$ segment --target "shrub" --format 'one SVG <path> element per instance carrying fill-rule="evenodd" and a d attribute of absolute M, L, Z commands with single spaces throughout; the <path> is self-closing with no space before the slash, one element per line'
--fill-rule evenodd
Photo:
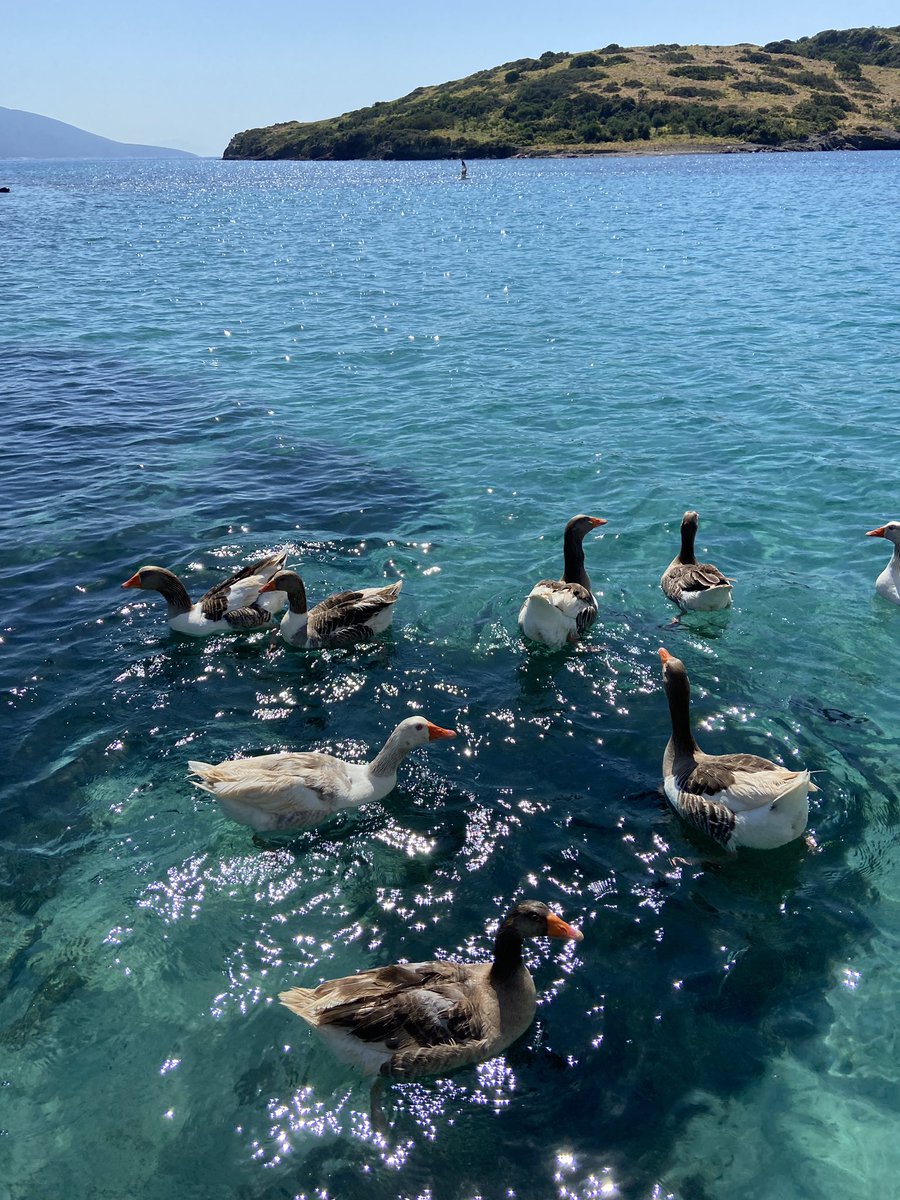
<path fill-rule="evenodd" d="M 714 99 L 720 97 L 723 93 L 718 89 L 706 88 L 698 86 L 686 85 L 669 88 L 669 94 L 673 96 L 688 98 L 695 98 Z"/>
<path fill-rule="evenodd" d="M 751 93 L 764 93 L 780 95 L 791 95 L 796 94 L 794 89 L 787 84 L 776 80 L 748 80 L 738 81 L 733 84 L 734 89 L 742 94 Z"/>
<path fill-rule="evenodd" d="M 592 52 L 588 52 L 574 55 L 569 63 L 569 69 L 591 68 L 600 64 L 600 59 L 598 55 Z"/>
<path fill-rule="evenodd" d="M 840 87 L 830 75 L 808 71 L 799 71 L 791 74 L 787 77 L 793 82 L 799 85 L 824 91 L 836 92 L 840 91 Z"/>
<path fill-rule="evenodd" d="M 705 81 L 710 80 L 721 80 L 737 73 L 735 69 L 729 67 L 717 65 L 706 66 L 697 64 L 676 67 L 667 72 L 670 76 L 687 78 Z"/>

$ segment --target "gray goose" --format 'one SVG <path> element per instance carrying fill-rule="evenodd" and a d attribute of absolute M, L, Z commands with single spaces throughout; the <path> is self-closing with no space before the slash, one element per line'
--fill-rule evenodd
<path fill-rule="evenodd" d="M 403 581 L 399 580 L 390 585 L 345 591 L 328 597 L 308 610 L 305 586 L 300 576 L 294 571 L 280 571 L 260 591 L 264 594 L 274 590 L 286 593 L 289 607 L 280 624 L 281 637 L 291 645 L 310 649 L 346 646 L 369 640 L 391 626 L 394 604 L 399 597 Z"/>
<path fill-rule="evenodd" d="M 707 755 L 699 748 L 693 735 L 690 716 L 690 682 L 683 662 L 660 647 L 664 686 L 671 715 L 672 734 L 663 756 L 664 791 L 670 803 L 681 816 L 732 853 L 742 846 L 759 849 L 774 849 L 802 836 L 808 823 L 808 793 L 817 790 L 807 770 L 792 771 L 765 758 L 750 754 Z"/>
<path fill-rule="evenodd" d="M 681 526 L 681 550 L 666 569 L 661 578 L 661 586 L 666 596 L 685 610 L 708 611 L 722 610 L 732 604 L 732 588 L 733 580 L 726 577 L 712 563 L 697 563 L 694 551 L 695 539 L 699 521 L 698 513 L 691 510 L 684 513 Z"/>
<path fill-rule="evenodd" d="M 523 938 L 546 936 L 582 941 L 581 931 L 565 922 L 544 903 L 531 900 L 519 902 L 508 914 L 497 932 L 492 963 L 468 964 L 442 960 L 386 966 L 322 983 L 316 988 L 293 988 L 279 994 L 279 1000 L 315 1029 L 337 1056 L 376 1080 L 373 1090 L 373 1116 L 375 1112 L 378 1083 L 382 1077 L 409 1079 L 424 1075 L 443 1074 L 466 1065 L 484 1061 L 502 1052 L 530 1026 L 535 1012 L 536 988 L 522 957 Z"/>
<path fill-rule="evenodd" d="M 525 601 L 518 615 L 518 625 L 525 637 L 554 649 L 559 649 L 568 642 L 573 643 L 591 627 L 597 615 L 597 605 L 585 567 L 583 540 L 589 530 L 607 524 L 605 519 L 581 514 L 572 518 L 565 527 L 563 543 L 564 557 L 564 568 L 561 580 L 544 579 L 535 584 Z"/>
<path fill-rule="evenodd" d="M 277 553 L 249 564 L 225 580 L 215 585 L 196 603 L 192 602 L 184 584 L 171 570 L 153 565 L 145 565 L 121 585 L 123 589 L 134 588 L 158 591 L 167 602 L 167 616 L 170 627 L 176 632 L 201 637 L 220 632 L 256 629 L 270 625 L 273 614 L 285 606 L 286 598 L 284 592 L 274 592 L 263 601 L 259 599 L 261 590 L 286 563 L 287 549 Z"/>

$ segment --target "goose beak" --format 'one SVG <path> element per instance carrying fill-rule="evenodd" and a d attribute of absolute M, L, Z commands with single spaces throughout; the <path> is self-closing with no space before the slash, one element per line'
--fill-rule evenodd
<path fill-rule="evenodd" d="M 667 663 L 673 656 L 664 648 L 659 648 L 659 651 L 658 651 L 660 659 L 663 664 Z"/>
<path fill-rule="evenodd" d="M 592 527 L 596 527 L 603 526 L 609 522 L 605 519 L 596 517 L 590 517 L 589 520 Z"/>
<path fill-rule="evenodd" d="M 550 913 L 547 918 L 547 935 L 553 937 L 577 941 L 583 940 L 583 933 L 577 928 L 568 924 L 554 913 Z"/>
<path fill-rule="evenodd" d="M 121 588 L 141 588 L 140 572 L 138 572 L 125 582 L 121 584 Z"/>
<path fill-rule="evenodd" d="M 428 721 L 427 725 L 429 732 L 429 740 L 434 740 L 448 738 L 452 738 L 456 736 L 456 731 L 443 728 Z"/>
<path fill-rule="evenodd" d="M 883 526 L 867 532 L 864 536 L 871 537 L 885 537 L 885 527 Z"/>
<path fill-rule="evenodd" d="M 270 580 L 262 586 L 259 590 L 259 594 L 276 590 L 274 586 L 274 581 Z"/>

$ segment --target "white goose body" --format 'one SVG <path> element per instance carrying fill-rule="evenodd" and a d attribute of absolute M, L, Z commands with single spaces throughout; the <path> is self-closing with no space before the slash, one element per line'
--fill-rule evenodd
<path fill-rule="evenodd" d="M 351 763 L 321 752 L 300 753 L 286 752 L 225 761 L 215 765 L 194 761 L 188 763 L 188 772 L 199 777 L 197 785 L 215 796 L 228 816 L 261 832 L 305 828 L 319 823 L 342 809 L 353 808 L 385 798 L 396 785 L 398 765 L 412 750 L 433 740 L 455 736 L 454 732 L 435 725 L 419 715 L 403 720 L 395 729 L 376 758 L 369 763 Z"/>
<path fill-rule="evenodd" d="M 893 553 L 886 567 L 879 575 L 876 581 L 875 588 L 877 594 L 894 603 L 900 605 L 900 521 L 892 521 L 879 528 L 868 532 L 865 536 L 874 537 L 882 537 L 893 543 Z"/>
<path fill-rule="evenodd" d="M 279 571 L 262 590 L 263 599 L 270 592 L 286 595 L 289 607 L 280 624 L 281 637 L 290 645 L 310 649 L 347 646 L 370 640 L 390 627 L 393 616 L 393 607 L 400 595 L 402 580 L 389 585 L 342 592 L 328 597 L 308 610 L 305 587 L 299 575 L 292 571 Z"/>
<path fill-rule="evenodd" d="M 687 611 L 720 611 L 732 605 L 733 580 L 726 577 L 712 563 L 698 563 L 695 556 L 694 547 L 699 518 L 695 511 L 687 511 L 683 517 L 681 527 L 681 550 L 666 569 L 661 578 L 661 586 L 666 596 Z"/>
<path fill-rule="evenodd" d="M 690 684 L 683 663 L 663 649 L 659 650 L 672 722 L 672 734 L 663 759 L 663 785 L 667 799 L 680 815 L 732 853 L 739 848 L 774 849 L 800 837 L 806 829 L 809 809 L 808 793 L 816 790 L 808 770 L 792 771 L 760 756 L 746 754 L 706 755 L 697 745 L 690 726 Z"/>
<path fill-rule="evenodd" d="M 196 603 L 192 603 L 183 582 L 169 570 L 148 564 L 120 586 L 159 591 L 167 602 L 168 622 L 173 631 L 190 636 L 203 637 L 222 632 L 246 631 L 266 627 L 287 602 L 286 592 L 269 590 L 267 596 L 261 597 L 260 592 L 284 566 L 288 551 L 283 551 L 248 565 L 227 579 L 215 585 Z"/>
<path fill-rule="evenodd" d="M 588 530 L 607 523 L 604 519 L 580 515 L 569 520 L 564 535 L 564 572 L 561 580 L 540 580 L 526 598 L 518 616 L 518 624 L 525 637 L 553 649 L 559 649 L 567 643 L 573 643 L 591 627 L 597 615 L 597 605 L 584 564 L 583 539 Z"/>

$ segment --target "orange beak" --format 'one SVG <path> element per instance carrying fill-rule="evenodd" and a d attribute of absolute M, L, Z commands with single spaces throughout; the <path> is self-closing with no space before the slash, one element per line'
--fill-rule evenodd
<path fill-rule="evenodd" d="M 547 935 L 553 937 L 578 941 L 583 940 L 583 933 L 577 928 L 568 924 L 554 913 L 550 913 L 547 919 Z"/>
<path fill-rule="evenodd" d="M 673 657 L 665 648 L 659 648 L 658 652 L 662 663 L 664 664 L 668 661 Z"/>
<path fill-rule="evenodd" d="M 866 533 L 865 536 L 872 537 L 885 537 L 885 528 L 886 527 L 882 526 Z"/>
<path fill-rule="evenodd" d="M 141 586 L 140 572 L 138 572 L 120 586 L 123 588 L 140 588 Z"/>
<path fill-rule="evenodd" d="M 595 517 L 590 517 L 589 519 L 592 527 L 596 527 L 604 525 L 608 523 L 606 519 Z"/>
<path fill-rule="evenodd" d="M 456 732 L 438 726 L 430 722 L 427 722 L 429 733 L 429 740 L 434 740 L 446 738 L 452 738 L 456 736 Z"/>
<path fill-rule="evenodd" d="M 259 593 L 268 592 L 276 590 L 274 586 L 274 581 L 270 580 L 259 589 Z"/>

